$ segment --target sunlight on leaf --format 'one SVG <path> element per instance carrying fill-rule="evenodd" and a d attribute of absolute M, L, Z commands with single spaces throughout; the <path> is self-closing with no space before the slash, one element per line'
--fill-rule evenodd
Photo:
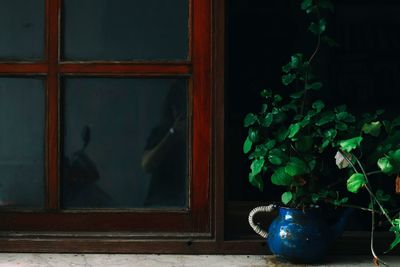
<path fill-rule="evenodd" d="M 363 139 L 360 135 L 359 137 L 355 137 L 350 139 L 340 141 L 339 144 L 342 150 L 347 151 L 345 152 L 350 152 L 354 149 L 360 146 L 361 142 Z"/>
<path fill-rule="evenodd" d="M 366 184 L 366 181 L 364 175 L 359 173 L 354 173 L 347 181 L 347 188 L 349 192 L 356 193 L 358 192 L 360 188 Z"/>

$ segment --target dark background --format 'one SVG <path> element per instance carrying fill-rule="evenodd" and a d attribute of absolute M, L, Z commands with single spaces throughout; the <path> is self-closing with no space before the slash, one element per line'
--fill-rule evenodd
<path fill-rule="evenodd" d="M 266 184 L 264 192 L 260 192 L 249 184 L 247 177 L 249 170 L 249 160 L 243 155 L 242 147 L 247 131 L 242 125 L 243 119 L 248 112 L 257 112 L 261 105 L 259 93 L 262 89 L 287 90 L 281 83 L 281 66 L 287 63 L 293 53 L 301 52 L 309 56 L 314 48 L 316 40 L 307 30 L 309 23 L 308 17 L 300 8 L 301 1 L 289 0 L 232 0 L 227 2 L 227 12 L 226 65 L 227 69 L 226 86 L 225 166 L 226 195 L 227 201 L 275 201 L 280 199 L 281 192 L 277 187 Z M 353 112 L 372 112 L 379 108 L 385 108 L 391 116 L 398 115 L 397 102 L 399 98 L 400 56 L 400 1 L 377 0 L 369 1 L 340 0 L 335 2 L 335 12 L 328 17 L 328 34 L 341 45 L 334 49 L 323 49 L 315 64 L 319 76 L 324 84 L 322 96 L 330 105 L 346 103 Z"/>

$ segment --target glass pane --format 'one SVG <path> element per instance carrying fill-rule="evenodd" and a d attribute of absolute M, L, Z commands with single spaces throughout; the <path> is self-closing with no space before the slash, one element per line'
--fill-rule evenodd
<path fill-rule="evenodd" d="M 188 50 L 188 0 L 84 0 L 69 0 L 64 2 L 63 25 L 63 47 L 62 54 L 64 59 L 69 60 L 181 60 L 187 58 Z"/>
<path fill-rule="evenodd" d="M 45 30 L 44 24 L 45 18 L 45 0 L 1 0 L 0 17 L 0 30 L 1 34 L 0 41 L 0 60 L 36 60 L 44 58 Z"/>
<path fill-rule="evenodd" d="M 44 202 L 44 135 L 45 123 L 44 119 L 45 105 L 44 81 L 40 79 L 28 78 L 0 78 L 0 178 L 0 206 L 27 207 L 42 207 Z"/>
<path fill-rule="evenodd" d="M 97 208 L 168 207 L 184 208 L 187 204 L 187 90 L 186 81 L 166 79 L 80 78 L 66 78 L 63 82 L 63 172 L 62 205 L 67 208 Z"/>

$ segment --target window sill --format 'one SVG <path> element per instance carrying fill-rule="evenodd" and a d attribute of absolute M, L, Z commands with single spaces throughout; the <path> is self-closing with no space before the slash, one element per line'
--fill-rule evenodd
<path fill-rule="evenodd" d="M 6 253 L 0 255 L 0 266 L 41 266 L 45 267 L 84 266 L 117 266 L 122 267 L 126 266 L 133 267 L 138 266 L 143 267 L 150 266 L 155 267 L 160 266 L 165 267 L 174 266 L 191 267 L 202 266 L 219 267 L 230 266 L 228 267 L 237 266 L 294 266 L 294 265 L 282 263 L 272 256 L 226 255 L 225 256 L 207 255 L 190 256 L 186 255 L 157 255 L 119 254 L 26 254 Z M 371 256 L 359 256 L 357 257 L 337 257 L 330 259 L 325 263 L 312 266 L 368 266 L 372 266 Z M 400 257 L 391 256 L 384 259 L 393 266 L 400 266 Z"/>

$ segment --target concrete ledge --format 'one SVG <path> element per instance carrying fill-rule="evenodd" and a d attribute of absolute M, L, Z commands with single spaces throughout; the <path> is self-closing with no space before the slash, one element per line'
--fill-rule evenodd
<path fill-rule="evenodd" d="M 274 267 L 307 266 L 305 265 L 294 265 L 278 261 L 275 257 L 271 256 L 239 255 L 196 255 L 192 256 L 184 255 L 151 255 L 97 254 L 42 254 L 10 253 L 0 254 L 0 267 L 98 267 L 137 267 L 200 267 L 202 266 L 209 267 Z M 340 257 L 330 260 L 324 264 L 312 265 L 315 266 L 373 266 L 370 256 L 358 257 Z M 387 257 L 383 259 L 392 266 L 400 266 L 400 257 Z"/>

